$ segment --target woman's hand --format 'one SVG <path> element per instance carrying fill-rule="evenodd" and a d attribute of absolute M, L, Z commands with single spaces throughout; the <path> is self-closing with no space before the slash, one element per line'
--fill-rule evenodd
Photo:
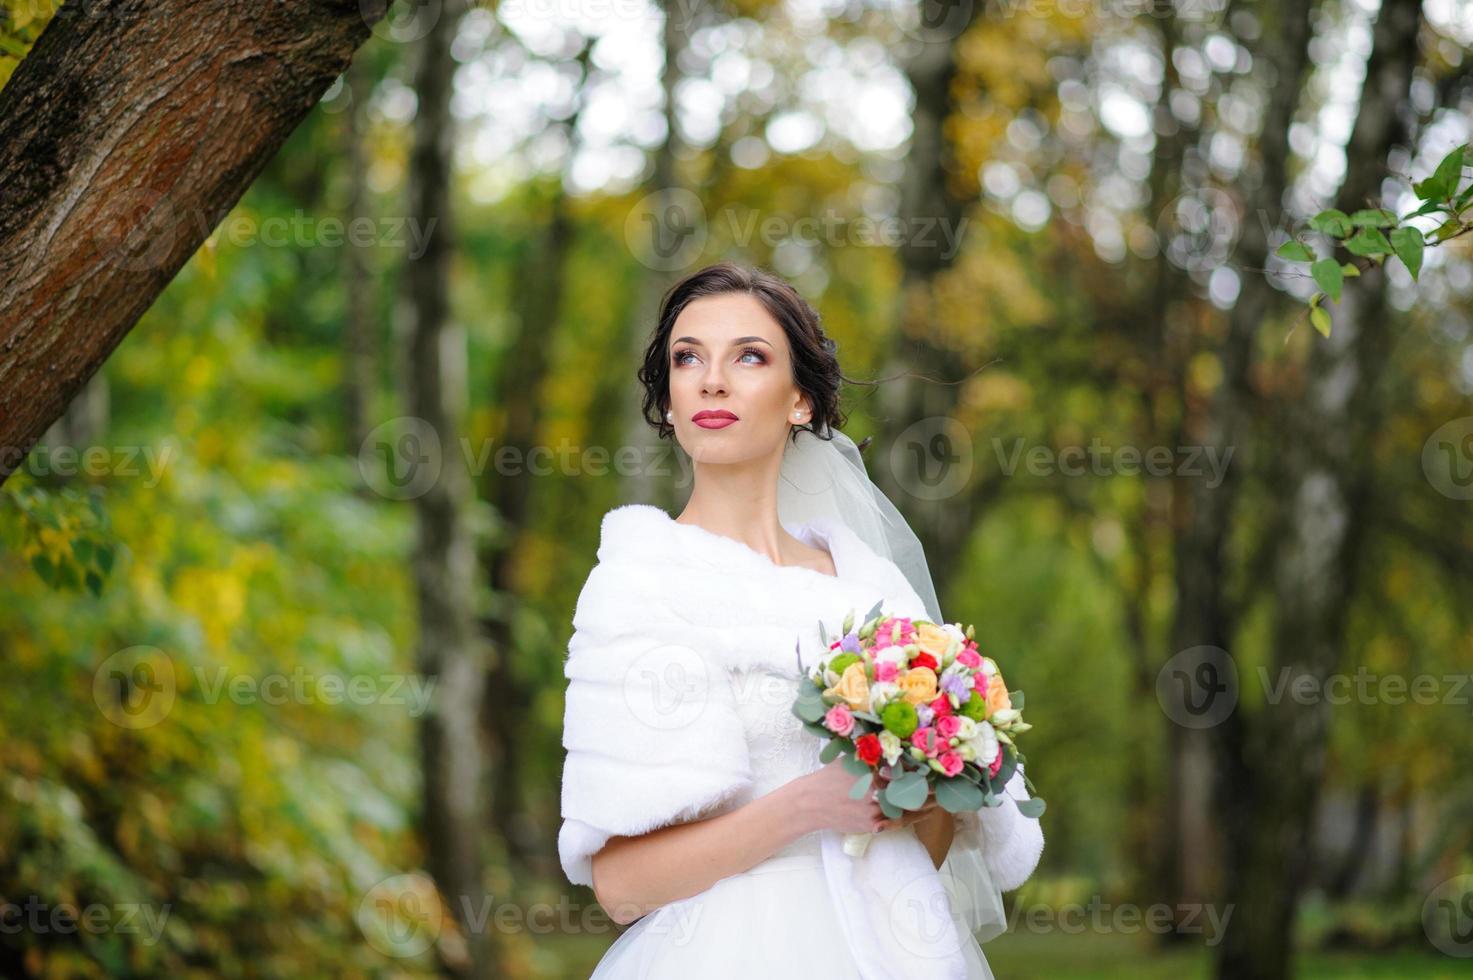
<path fill-rule="evenodd" d="M 800 795 L 800 804 L 807 815 L 810 826 L 815 830 L 831 829 L 846 833 L 878 832 L 905 827 L 929 816 L 938 808 L 933 792 L 929 794 L 926 803 L 917 811 L 905 811 L 897 818 L 887 820 L 874 796 L 875 778 L 871 777 L 871 794 L 857 801 L 848 795 L 858 778 L 844 767 L 842 758 L 838 758 L 793 782 Z"/>

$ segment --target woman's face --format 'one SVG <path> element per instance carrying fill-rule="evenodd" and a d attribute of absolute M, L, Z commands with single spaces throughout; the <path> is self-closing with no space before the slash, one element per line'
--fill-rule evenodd
<path fill-rule="evenodd" d="M 698 298 L 685 306 L 673 325 L 669 342 L 671 419 L 677 439 L 694 461 L 717 463 L 734 463 L 771 454 L 787 438 L 791 424 L 810 422 L 808 406 L 796 384 L 787 336 L 756 298 L 740 292 Z"/>

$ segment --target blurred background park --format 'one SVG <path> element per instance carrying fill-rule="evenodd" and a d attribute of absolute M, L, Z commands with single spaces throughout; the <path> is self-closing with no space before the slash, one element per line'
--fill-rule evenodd
<path fill-rule="evenodd" d="M 435 0 L 366 14 L 356 55 L 126 336 L 0 487 L 0 903 L 0 976 L 585 976 L 619 930 L 557 865 L 563 654 L 605 510 L 635 500 L 679 511 L 690 485 L 688 460 L 642 420 L 635 371 L 660 295 L 679 275 L 724 258 L 772 268 L 816 305 L 850 378 L 844 405 L 871 472 L 922 535 L 948 619 L 968 622 L 1028 701 L 1030 774 L 1047 800 L 1043 864 L 1007 901 L 1010 930 L 984 947 L 999 978 L 1473 976 L 1473 263 L 1466 231 L 1473 104 L 1473 4 L 1465 0 L 668 0 Z M 134 4 L 0 1 L 0 85 L 19 86 L 37 39 Z M 147 222 L 95 232 L 107 263 L 149 262 Z"/>

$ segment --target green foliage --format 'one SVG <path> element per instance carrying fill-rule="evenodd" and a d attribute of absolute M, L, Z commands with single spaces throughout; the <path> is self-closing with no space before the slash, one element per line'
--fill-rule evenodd
<path fill-rule="evenodd" d="M 1292 263 L 1310 263 L 1310 274 L 1319 289 L 1309 299 L 1309 317 L 1315 329 L 1328 338 L 1332 322 L 1321 302 L 1326 298 L 1338 304 L 1345 276 L 1356 276 L 1371 265 L 1382 265 L 1389 255 L 1399 259 L 1415 281 L 1420 275 L 1425 247 L 1438 245 L 1473 229 L 1473 218 L 1466 213 L 1473 204 L 1473 183 L 1462 189 L 1463 168 L 1473 164 L 1467 143 L 1447 153 L 1429 177 L 1412 185 L 1422 204 L 1402 217 L 1384 209 L 1364 209 L 1348 215 L 1337 209 L 1326 209 L 1309 218 L 1309 228 L 1330 239 L 1330 253 L 1320 258 L 1310 244 L 1293 237 L 1275 250 L 1278 256 Z M 1411 221 L 1431 215 L 1442 215 L 1445 221 L 1431 233 L 1431 239 Z M 1332 256 L 1337 247 L 1365 261 L 1342 263 Z"/>

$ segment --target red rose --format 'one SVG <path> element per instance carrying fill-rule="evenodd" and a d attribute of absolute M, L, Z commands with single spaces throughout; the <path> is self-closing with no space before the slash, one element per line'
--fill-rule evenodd
<path fill-rule="evenodd" d="M 933 656 L 928 653 L 920 652 L 914 656 L 910 662 L 910 667 L 915 668 L 924 666 L 929 668 L 934 671 L 938 671 L 938 663 Z"/>
<path fill-rule="evenodd" d="M 859 759 L 869 766 L 875 766 L 881 757 L 882 749 L 878 738 L 875 734 L 871 733 L 862 736 L 856 740 L 856 750 Z"/>
<path fill-rule="evenodd" d="M 937 718 L 954 714 L 954 710 L 946 694 L 942 693 L 937 698 L 928 704 L 936 714 Z"/>

